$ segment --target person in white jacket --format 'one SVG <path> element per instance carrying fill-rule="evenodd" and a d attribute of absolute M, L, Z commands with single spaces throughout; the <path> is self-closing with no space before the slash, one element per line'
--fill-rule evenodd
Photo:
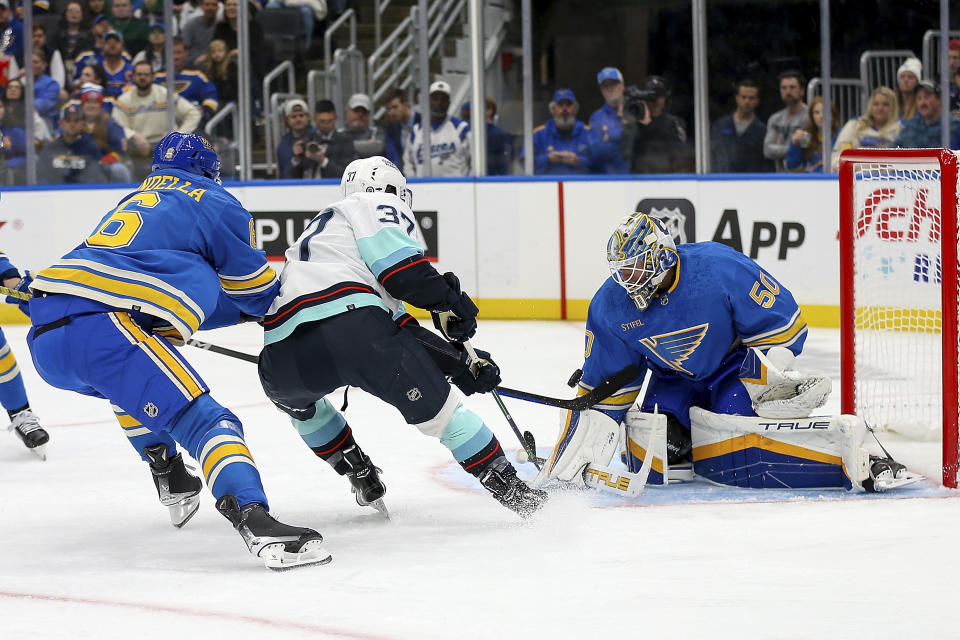
<path fill-rule="evenodd" d="M 470 175 L 471 167 L 471 133 L 469 124 L 465 121 L 447 114 L 450 103 L 450 85 L 443 81 L 436 81 L 430 87 L 430 144 L 431 176 L 437 177 L 464 176 Z M 410 176 L 425 176 L 425 155 L 423 151 L 422 123 L 417 123 L 411 128 L 410 141 L 405 150 L 404 167 Z"/>

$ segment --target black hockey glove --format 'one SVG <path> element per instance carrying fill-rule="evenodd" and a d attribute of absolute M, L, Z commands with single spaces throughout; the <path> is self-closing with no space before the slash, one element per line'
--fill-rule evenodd
<path fill-rule="evenodd" d="M 501 381 L 500 370 L 497 364 L 493 361 L 489 352 L 477 349 L 476 353 L 480 360 L 474 362 L 472 366 L 468 365 L 469 357 L 460 344 L 455 345 L 461 352 L 460 361 L 463 368 L 455 375 L 450 375 L 451 382 L 455 385 L 467 396 L 477 393 L 488 393 L 497 387 Z"/>
<path fill-rule="evenodd" d="M 450 287 L 446 302 L 447 308 L 442 311 L 431 310 L 434 325 L 449 341 L 462 342 L 469 339 L 476 333 L 477 327 L 476 317 L 479 310 L 469 296 L 461 291 L 459 281 L 456 275 L 451 272 L 447 272 L 442 275 Z"/>

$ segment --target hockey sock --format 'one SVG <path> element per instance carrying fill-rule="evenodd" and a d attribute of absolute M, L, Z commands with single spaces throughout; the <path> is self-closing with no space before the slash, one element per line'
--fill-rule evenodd
<path fill-rule="evenodd" d="M 13 353 L 0 332 L 0 338 L 3 342 L 0 352 L 0 404 L 12 415 L 28 407 L 28 400 L 19 367 Z"/>
<path fill-rule="evenodd" d="M 451 419 L 442 432 L 440 438 L 441 443 L 448 447 L 455 458 L 467 472 L 477 476 L 485 467 L 485 463 L 498 455 L 502 455 L 502 448 L 494 435 L 478 416 L 459 404 Z"/>
<path fill-rule="evenodd" d="M 207 487 L 217 499 L 225 495 L 234 495 L 241 506 L 254 502 L 263 504 L 265 508 L 269 509 L 259 473 L 244 440 L 242 427 L 238 418 L 231 412 L 214 401 L 208 394 L 204 393 L 189 404 L 185 410 L 175 417 L 170 426 L 170 434 L 200 463 Z"/>
<path fill-rule="evenodd" d="M 149 463 L 150 459 L 145 454 L 145 449 L 161 444 L 166 445 L 169 457 L 171 458 L 177 455 L 177 448 L 175 442 L 168 433 L 162 431 L 154 432 L 147 428 L 117 405 L 111 404 L 112 409 L 125 435 L 142 460 Z"/>
<path fill-rule="evenodd" d="M 343 462 L 340 452 L 344 449 L 356 444 L 352 435 L 352 431 L 344 418 L 327 399 L 322 398 L 316 402 L 313 416 L 306 420 L 299 420 L 291 417 L 291 422 L 306 445 L 319 457 L 325 460 L 334 467 L 338 474 L 343 475 L 350 467 Z"/>
<path fill-rule="evenodd" d="M 343 458 L 342 452 L 356 445 L 351 428 L 345 424 L 343 428 L 333 440 L 321 446 L 310 446 L 316 456 L 324 460 L 330 464 L 339 475 L 345 475 L 351 468 Z"/>

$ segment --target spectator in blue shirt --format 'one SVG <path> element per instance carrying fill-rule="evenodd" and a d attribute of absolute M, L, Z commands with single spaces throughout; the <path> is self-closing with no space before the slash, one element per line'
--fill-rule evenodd
<path fill-rule="evenodd" d="M 70 104 L 63 111 L 60 121 L 60 135 L 42 149 L 37 162 L 38 181 L 42 183 L 105 183 L 106 179 L 100 165 L 101 156 L 100 151 L 90 136 L 83 132 L 83 117 L 80 105 Z"/>
<path fill-rule="evenodd" d="M 900 133 L 894 142 L 893 146 L 903 148 L 936 148 L 941 147 L 941 116 L 942 108 L 940 87 L 931 80 L 923 80 L 918 83 L 916 90 L 916 114 L 913 118 L 906 121 Z M 950 113 L 950 149 L 960 149 L 960 120 Z"/>
<path fill-rule="evenodd" d="M 485 100 L 487 175 L 508 175 L 512 173 L 513 149 L 513 135 L 494 124 L 497 106 L 493 98 L 488 95 Z M 466 102 L 461 108 L 461 118 L 470 123 L 471 113 L 471 102 Z"/>
<path fill-rule="evenodd" d="M 615 67 L 605 67 L 598 74 L 598 84 L 606 103 L 591 115 L 589 123 L 589 139 L 594 162 L 594 172 L 604 174 L 628 174 L 630 167 L 621 150 L 622 124 L 624 96 L 624 85 L 622 73 Z"/>
<path fill-rule="evenodd" d="M 32 55 L 32 70 L 34 74 L 34 109 L 51 124 L 56 124 L 59 113 L 57 107 L 60 100 L 60 86 L 55 80 L 45 73 L 47 64 L 46 55 L 42 49 L 34 49 Z"/>
<path fill-rule="evenodd" d="M 569 89 L 557 89 L 549 106 L 552 118 L 533 132 L 535 174 L 585 174 L 590 172 L 592 161 L 592 155 L 588 138 L 588 129 L 584 123 L 576 119 L 579 106 L 573 91 Z"/>
<path fill-rule="evenodd" d="M 711 171 L 720 173 L 769 172 L 774 170 L 774 164 L 763 155 L 763 145 L 767 130 L 764 122 L 756 116 L 756 109 L 759 103 L 759 89 L 757 83 L 747 78 L 737 82 L 735 86 L 735 96 L 736 108 L 734 112 L 720 118 L 714 123 L 711 134 Z"/>

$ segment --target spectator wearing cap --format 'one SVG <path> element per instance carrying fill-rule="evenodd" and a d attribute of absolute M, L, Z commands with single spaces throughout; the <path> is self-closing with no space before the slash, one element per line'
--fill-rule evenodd
<path fill-rule="evenodd" d="M 465 121 L 448 115 L 450 103 L 450 85 L 444 81 L 436 81 L 429 86 L 430 136 L 430 148 L 429 158 L 431 169 L 430 176 L 466 176 L 470 174 L 471 167 L 470 146 L 471 142 L 469 124 Z M 423 122 L 414 125 L 411 129 L 411 136 L 405 152 L 404 168 L 408 176 L 425 176 L 425 164 L 428 158 L 423 148 Z"/>
<path fill-rule="evenodd" d="M 107 78 L 103 85 L 107 96 L 116 98 L 130 81 L 130 74 L 132 67 L 131 59 L 124 47 L 123 36 L 118 31 L 108 28 L 110 23 L 103 19 L 95 25 L 93 30 L 95 37 L 103 30 L 102 37 L 98 38 L 99 46 L 80 54 L 75 61 L 73 82 L 74 88 L 81 83 L 79 77 L 84 67 L 90 64 L 97 64 L 104 68 Z M 106 58 L 110 59 L 109 70 Z"/>
<path fill-rule="evenodd" d="M 183 38 L 176 36 L 173 40 L 173 60 L 175 75 L 175 85 L 178 95 L 201 108 L 203 115 L 201 126 L 215 114 L 219 107 L 218 95 L 216 88 L 203 72 L 198 69 L 188 67 L 188 53 L 187 46 Z M 155 80 L 157 84 L 165 85 L 167 76 L 165 70 L 155 74 Z"/>
<path fill-rule="evenodd" d="M 486 96 L 484 102 L 485 106 L 487 175 L 508 175 L 512 173 L 512 165 L 514 153 L 513 142 L 513 136 L 509 133 L 495 124 L 497 105 L 492 97 Z M 466 102 L 461 108 L 461 119 L 467 123 L 471 122 L 471 102 Z"/>
<path fill-rule="evenodd" d="M 763 146 L 766 135 L 766 124 L 755 114 L 759 101 L 759 86 L 751 79 L 741 79 L 734 86 L 735 111 L 718 119 L 713 125 L 711 132 L 711 171 L 719 173 L 752 173 L 769 172 L 774 170 L 774 164 L 763 155 Z"/>
<path fill-rule="evenodd" d="M 124 183 L 131 181 L 131 173 L 124 161 L 126 156 L 126 149 L 124 129 L 104 109 L 104 98 L 103 89 L 99 84 L 87 83 L 81 89 L 81 108 L 84 132 L 88 134 L 101 152 L 101 167 L 109 181 Z"/>
<path fill-rule="evenodd" d="M 144 61 L 150 62 L 153 68 L 155 73 L 162 71 L 165 65 L 165 47 L 166 35 L 164 23 L 158 23 L 151 25 L 148 37 L 148 46 L 136 54 L 133 58 L 133 63 Z"/>
<path fill-rule="evenodd" d="M 903 128 L 892 146 L 903 148 L 941 148 L 941 118 L 942 110 L 941 93 L 939 85 L 930 80 L 921 80 L 916 86 L 916 115 L 911 119 L 905 122 Z M 960 149 L 960 121 L 951 113 L 949 117 L 950 127 L 950 133 L 949 140 L 951 149 Z"/>
<path fill-rule="evenodd" d="M 280 178 L 290 179 L 294 177 L 293 170 L 304 161 L 307 142 L 315 140 L 317 136 L 317 130 L 312 125 L 309 111 L 306 102 L 299 98 L 293 98 L 286 101 L 283 106 L 284 121 L 288 129 L 287 133 L 280 139 L 277 149 L 277 161 Z"/>
<path fill-rule="evenodd" d="M 133 71 L 133 86 L 128 88 L 117 98 L 112 117 L 123 127 L 128 143 L 128 151 L 134 158 L 137 177 L 148 167 L 155 146 L 160 139 L 169 132 L 167 128 L 167 106 L 168 96 L 166 87 L 154 83 L 154 73 L 150 63 L 143 61 L 135 65 Z M 200 109 L 177 95 L 175 99 L 175 119 L 178 131 L 182 133 L 193 133 L 199 124 L 201 116 Z"/>
<path fill-rule="evenodd" d="M 910 57 L 905 60 L 897 70 L 897 96 L 901 112 L 901 121 L 905 123 L 915 117 L 917 109 L 917 86 L 922 77 L 922 63 L 918 58 Z"/>
<path fill-rule="evenodd" d="M 590 172 L 592 163 L 592 155 L 587 127 L 583 122 L 576 119 L 579 106 L 573 90 L 563 88 L 555 91 L 549 106 L 552 118 L 533 131 L 534 159 L 535 174 L 585 174 Z M 527 150 L 521 150 L 522 158 Z"/>
<path fill-rule="evenodd" d="M 644 80 L 641 91 L 642 114 L 636 99 L 627 103 L 628 97 L 634 93 L 625 90 L 625 111 L 623 135 L 621 139 L 621 149 L 630 164 L 632 173 L 672 173 L 693 171 L 693 152 L 688 142 L 685 128 L 681 120 L 667 111 L 668 102 L 671 95 L 670 85 L 663 76 L 653 75 Z"/>
<path fill-rule="evenodd" d="M 352 139 L 358 158 L 370 157 L 384 154 L 386 145 L 384 132 L 378 127 L 371 123 L 371 117 L 373 105 L 371 99 L 365 94 L 360 93 L 351 95 L 347 102 L 346 119 L 346 126 L 339 130 L 344 133 Z"/>
<path fill-rule="evenodd" d="M 217 0 L 200 0 L 199 6 L 202 12 L 184 24 L 180 33 L 188 47 L 188 59 L 191 65 L 200 66 L 205 62 L 207 50 L 210 42 L 213 40 L 218 20 L 218 13 L 220 6 Z"/>
<path fill-rule="evenodd" d="M 316 135 L 302 143 L 303 147 L 303 158 L 293 168 L 292 174 L 294 178 L 341 178 L 345 167 L 357 157 L 352 139 L 344 133 L 336 130 L 337 117 L 333 101 L 322 100 L 317 103 L 314 118 Z"/>
<path fill-rule="evenodd" d="M 14 12 L 11 8 L 10 0 L 0 0 L 0 35 L 6 44 L 3 49 L 3 53 L 16 59 L 18 65 L 22 67 L 24 61 L 23 24 L 16 16 Z"/>
<path fill-rule="evenodd" d="M 55 184 L 98 183 L 107 182 L 100 166 L 101 154 L 95 143 L 83 130 L 82 111 L 79 105 L 71 104 L 63 110 L 59 120 L 60 135 L 44 147 L 40 153 L 37 164 L 38 182 Z"/>
<path fill-rule="evenodd" d="M 149 25 L 146 21 L 135 17 L 133 13 L 132 0 L 111 0 L 111 23 L 114 29 L 121 34 L 129 54 L 134 55 L 148 46 Z"/>
<path fill-rule="evenodd" d="M 409 141 L 412 127 L 421 121 L 421 114 L 411 109 L 407 92 L 399 88 L 394 88 L 387 92 L 382 102 L 386 111 L 385 120 L 387 124 L 385 131 L 386 143 L 385 157 L 393 162 L 402 172 L 404 151 Z"/>
<path fill-rule="evenodd" d="M 590 116 L 588 136 L 594 161 L 594 172 L 604 174 L 629 174 L 629 165 L 621 150 L 622 124 L 624 105 L 624 87 L 623 76 L 619 69 L 612 67 L 605 67 L 598 73 L 597 81 L 605 103 Z"/>

